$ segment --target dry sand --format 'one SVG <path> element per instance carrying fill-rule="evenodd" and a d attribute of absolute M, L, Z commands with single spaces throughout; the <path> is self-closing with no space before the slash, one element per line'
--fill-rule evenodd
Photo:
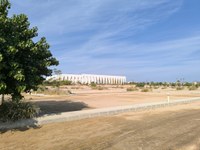
<path fill-rule="evenodd" d="M 159 109 L 140 112 L 126 113 L 109 117 L 101 117 L 69 122 L 48 124 L 36 129 L 31 129 L 23 131 L 10 131 L 0 134 L 0 150 L 28 150 L 34 150 L 85 150 L 136 150 L 162 150 L 199 150 L 200 146 L 200 102 L 195 103 L 182 105 Z"/>
<path fill-rule="evenodd" d="M 9 131 L 0 134 L 0 149 L 3 150 L 52 150 L 128 150 L 159 150 L 163 149 L 170 150 L 200 150 L 200 102 L 195 102 L 197 103 L 188 104 L 153 110 L 147 111 L 127 113 L 108 117 L 100 117 L 69 122 L 56 123 L 45 125 L 40 128 L 25 130 Z M 25 95 L 26 99 L 30 99 L 40 106 L 41 106 L 43 115 L 47 113 L 51 114 L 86 109 L 107 107 L 157 101 L 167 101 L 167 93 L 170 93 L 170 100 L 189 98 L 196 97 L 200 97 L 200 90 L 192 91 L 185 90 L 177 91 L 173 89 L 157 89 L 150 92 L 126 92 L 126 88 L 110 88 L 109 86 L 107 90 L 92 90 L 87 87 L 80 87 L 76 89 L 73 86 L 72 92 L 75 94 L 65 95 Z M 67 87 L 68 90 L 71 87 Z"/>
<path fill-rule="evenodd" d="M 42 108 L 43 114 L 46 113 L 58 113 L 72 111 L 87 109 L 101 108 L 108 107 L 127 105 L 129 105 L 141 103 L 145 103 L 161 101 L 167 101 L 167 96 L 169 95 L 171 101 L 181 99 L 200 97 L 200 89 L 198 90 L 191 91 L 187 90 L 182 90 L 178 91 L 175 89 L 167 88 L 169 89 L 154 89 L 154 90 L 150 92 L 146 92 L 136 91 L 128 92 L 126 91 L 127 85 L 126 86 L 114 87 L 110 86 L 106 86 L 106 90 L 94 90 L 87 86 L 73 86 L 63 87 L 59 90 L 71 90 L 73 94 L 57 95 L 25 95 L 26 99 L 30 99 Z"/>

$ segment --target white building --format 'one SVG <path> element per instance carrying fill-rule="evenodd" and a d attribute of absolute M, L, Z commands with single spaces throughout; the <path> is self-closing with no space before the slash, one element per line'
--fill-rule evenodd
<path fill-rule="evenodd" d="M 126 81 L 126 77 L 124 76 L 118 76 L 102 75 L 85 74 L 63 74 L 59 75 L 54 75 L 50 77 L 47 77 L 46 81 L 47 80 L 61 80 L 59 81 L 65 80 L 72 81 L 72 83 L 73 83 L 77 84 L 75 83 L 89 84 L 93 83 L 100 84 L 124 84 Z"/>

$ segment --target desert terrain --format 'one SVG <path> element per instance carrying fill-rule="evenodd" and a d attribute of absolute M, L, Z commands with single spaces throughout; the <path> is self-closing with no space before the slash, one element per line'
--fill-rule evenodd
<path fill-rule="evenodd" d="M 34 128 L 26 129 L 20 129 L 9 131 L 3 131 L 0 135 L 0 149 L 5 150 L 27 150 L 25 149 L 33 150 L 37 149 L 46 150 L 105 150 L 142 150 L 140 149 L 149 150 L 171 149 L 174 150 L 198 150 L 200 147 L 200 102 L 193 103 L 162 108 L 137 112 L 121 113 L 123 114 L 104 117 L 99 117 L 68 122 L 58 123 L 53 123 Z M 41 107 L 41 115 L 50 114 L 58 114 L 64 112 L 80 110 L 119 106 L 120 105 L 128 105 L 140 103 L 145 103 L 159 101 L 167 101 L 167 96 L 170 95 L 170 101 L 181 99 L 200 97 L 200 90 L 196 90 L 190 91 L 186 89 L 178 90 L 171 88 L 161 89 L 163 88 L 154 89 L 148 92 L 136 91 L 127 91 L 127 86 L 119 87 L 107 87 L 100 90 L 91 88 L 87 86 L 78 87 L 74 86 L 68 86 L 66 87 L 62 87 L 58 90 L 65 91 L 70 90 L 70 94 L 54 94 L 40 93 L 25 94 L 25 99 L 32 102 Z"/>
<path fill-rule="evenodd" d="M 127 91 L 128 88 L 133 87 L 129 85 L 123 85 L 119 86 L 115 85 L 103 85 L 101 90 L 95 88 L 95 90 L 89 86 L 71 85 L 67 86 L 60 87 L 58 93 L 52 92 L 52 89 L 42 93 L 32 93 L 32 95 L 26 94 L 24 95 L 26 100 L 36 103 L 36 105 L 40 106 L 42 114 L 48 113 L 49 114 L 81 110 L 90 109 L 119 106 L 136 104 L 163 101 L 167 101 L 169 95 L 170 101 L 182 99 L 186 99 L 191 98 L 200 97 L 200 89 L 196 90 L 191 90 L 191 91 L 186 88 L 182 90 L 177 90 L 171 87 L 165 88 L 160 87 L 155 89 L 151 89 L 147 92 L 142 92 L 142 88 L 135 91 Z M 67 92 L 70 91 L 70 94 Z"/>
<path fill-rule="evenodd" d="M 106 117 L 101 117 L 76 121 L 59 123 L 54 123 L 42 126 L 34 129 L 9 131 L 0 134 L 0 150 L 13 150 L 11 149 L 19 150 L 25 149 L 33 150 L 37 149 L 46 150 L 93 150 L 157 150 L 163 149 L 170 150 L 199 150 L 200 146 L 200 101 L 195 103 L 187 104 L 176 106 L 153 110 L 138 112 L 126 113 L 114 116 Z"/>

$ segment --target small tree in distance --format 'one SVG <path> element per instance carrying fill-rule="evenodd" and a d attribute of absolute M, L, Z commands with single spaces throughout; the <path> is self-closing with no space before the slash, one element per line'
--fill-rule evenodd
<path fill-rule="evenodd" d="M 62 73 L 62 71 L 55 68 L 54 67 L 53 71 L 55 75 L 61 75 Z"/>
<path fill-rule="evenodd" d="M 37 89 L 37 86 L 42 83 L 46 76 L 50 76 L 53 72 L 47 67 L 54 65 L 58 65 L 58 61 L 53 57 L 49 49 L 50 47 L 43 36 L 39 41 L 35 42 L 32 39 L 38 36 L 37 27 L 30 28 L 30 24 L 26 15 L 22 14 L 18 15 L 13 15 L 12 17 L 8 17 L 8 11 L 10 8 L 10 4 L 8 0 L 0 0 L 0 94 L 4 95 L 5 94 L 10 94 L 12 97 L 12 101 L 19 102 L 22 98 L 21 93 L 28 90 L 33 89 Z"/>

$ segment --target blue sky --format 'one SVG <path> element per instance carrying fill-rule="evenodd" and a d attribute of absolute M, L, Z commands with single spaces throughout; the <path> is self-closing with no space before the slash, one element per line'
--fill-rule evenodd
<path fill-rule="evenodd" d="M 96 74 L 123 75 L 127 76 L 128 81 L 175 81 L 182 78 L 186 81 L 200 81 L 200 0 L 29 0 L 23 1 L 15 0 L 11 0 L 12 6 L 9 14 L 17 13 L 16 14 L 24 13 L 28 16 L 32 26 L 37 26 L 39 30 L 39 37 L 45 36 L 48 42 L 51 46 L 50 50 L 60 63 L 58 67 L 64 73 L 83 73 Z"/>

